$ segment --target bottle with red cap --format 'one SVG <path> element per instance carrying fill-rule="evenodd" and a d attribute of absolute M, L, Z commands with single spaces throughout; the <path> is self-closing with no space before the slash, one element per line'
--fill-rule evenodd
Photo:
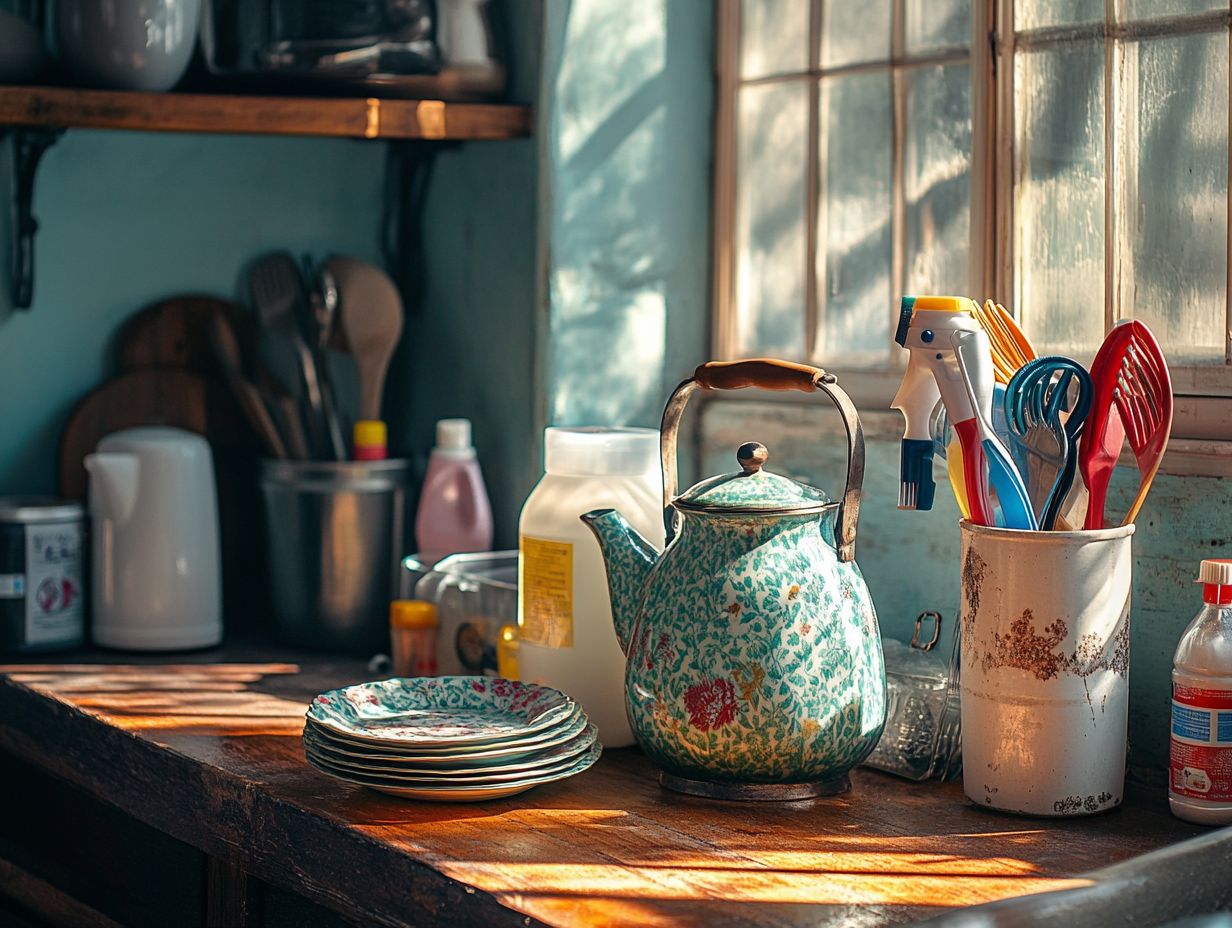
<path fill-rule="evenodd" d="M 1201 562 L 1199 580 L 1203 585 L 1204 606 L 1183 633 L 1174 656 L 1169 801 L 1175 816 L 1198 824 L 1221 825 L 1232 823 L 1232 559 L 1214 559 Z"/>

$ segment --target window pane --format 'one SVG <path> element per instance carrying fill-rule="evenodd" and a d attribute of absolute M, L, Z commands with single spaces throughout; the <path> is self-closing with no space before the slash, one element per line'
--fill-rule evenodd
<path fill-rule="evenodd" d="M 905 254 L 905 289 L 907 293 L 965 293 L 969 286 L 968 268 L 970 213 L 971 108 L 970 103 L 970 65 L 960 64 L 910 69 L 904 75 L 907 123 L 903 181 L 906 203 Z"/>
<path fill-rule="evenodd" d="M 739 350 L 745 354 L 764 353 L 794 358 L 807 355 L 804 339 L 806 244 L 806 164 L 810 154 L 806 141 L 808 86 L 805 81 L 744 87 L 739 94 L 738 162 L 736 236 L 737 275 L 736 286 Z"/>
<path fill-rule="evenodd" d="M 824 288 L 819 353 L 822 364 L 832 364 L 837 356 L 850 365 L 885 365 L 890 345 L 892 172 L 892 126 L 891 79 L 888 71 L 824 79 L 821 85 L 820 118 L 823 152 L 823 201 L 819 217 L 819 286 Z"/>
<path fill-rule="evenodd" d="M 1168 15 L 1205 12 L 1218 9 L 1227 10 L 1229 6 L 1227 1 L 1211 0 L 1118 0 L 1118 18 L 1122 21 L 1137 19 L 1148 19 Z"/>
<path fill-rule="evenodd" d="M 1129 159 L 1128 182 L 1136 185 L 1136 204 L 1131 201 L 1124 228 L 1130 250 L 1127 263 L 1134 282 L 1122 311 L 1148 322 L 1172 356 L 1222 362 L 1224 352 L 1228 170 L 1228 36 L 1222 32 L 1147 41 L 1126 47 L 1127 78 L 1132 79 L 1136 53 L 1138 107 L 1137 132 L 1124 140 Z"/>
<path fill-rule="evenodd" d="M 1088 360 L 1102 339 L 1104 321 L 1104 156 L 1103 41 L 1021 53 L 1016 61 L 1016 170 L 1017 196 L 1015 201 L 1017 310 L 1037 351 L 1068 354 Z"/>
<path fill-rule="evenodd" d="M 808 67 L 809 0 L 743 0 L 741 7 L 740 37 L 741 41 L 741 76 L 746 79 L 778 74 L 806 71 Z"/>
<path fill-rule="evenodd" d="M 1020 0 L 1015 3 L 1014 22 L 1016 30 L 1024 30 L 1044 27 L 1087 23 L 1103 21 L 1105 16 L 1105 0 Z"/>
<path fill-rule="evenodd" d="M 821 46 L 822 66 L 827 68 L 859 62 L 888 60 L 890 53 L 891 23 L 891 0 L 824 0 L 822 20 Z"/>
<path fill-rule="evenodd" d="M 905 38 L 907 54 L 913 55 L 944 48 L 967 48 L 970 42 L 971 22 L 971 0 L 905 0 L 906 9 Z"/>

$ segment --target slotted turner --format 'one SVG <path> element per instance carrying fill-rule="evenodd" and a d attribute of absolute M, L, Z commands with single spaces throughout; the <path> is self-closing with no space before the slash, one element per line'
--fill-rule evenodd
<path fill-rule="evenodd" d="M 1138 494 L 1126 517 L 1124 525 L 1136 517 L 1161 461 L 1171 427 L 1173 402 L 1169 371 L 1156 340 L 1145 323 L 1136 320 L 1118 324 L 1109 333 L 1092 363 L 1091 372 L 1094 389 L 1092 408 L 1080 446 L 1079 465 L 1089 496 L 1084 529 L 1104 528 L 1107 487 L 1124 441 L 1128 435 L 1142 476 Z"/>
<path fill-rule="evenodd" d="M 1145 324 L 1135 321 L 1130 323 L 1132 336 L 1124 356 L 1114 396 L 1118 412 L 1141 475 L 1139 490 L 1122 524 L 1131 524 L 1139 512 L 1161 463 L 1169 439 L 1173 417 L 1173 396 L 1169 370 L 1157 340 Z"/>

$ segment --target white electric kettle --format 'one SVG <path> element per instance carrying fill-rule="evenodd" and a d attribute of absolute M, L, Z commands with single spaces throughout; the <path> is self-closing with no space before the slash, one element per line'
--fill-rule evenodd
<path fill-rule="evenodd" d="M 219 643 L 222 637 L 220 563 L 214 472 L 209 445 L 201 436 L 177 428 L 139 427 L 106 436 L 84 462 L 89 475 L 89 506 L 92 519 L 93 641 L 100 646 L 140 650 L 173 650 L 206 647 Z"/>

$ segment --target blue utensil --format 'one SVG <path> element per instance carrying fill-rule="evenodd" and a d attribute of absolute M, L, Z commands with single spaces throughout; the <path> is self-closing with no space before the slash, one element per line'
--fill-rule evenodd
<path fill-rule="evenodd" d="M 972 421 L 979 439 L 979 447 L 987 465 L 987 478 L 996 494 L 1000 510 L 999 524 L 1003 527 L 1024 530 L 1037 530 L 1038 524 L 1020 474 L 1003 442 L 993 429 L 991 421 L 992 401 L 992 363 L 986 336 L 982 331 L 978 334 L 966 332 L 956 334 L 954 342 L 959 374 L 975 415 Z M 978 512 L 969 492 L 968 501 L 973 514 Z M 964 466 L 972 467 L 964 447 Z M 961 428 L 965 423 L 957 423 L 955 428 Z M 977 459 L 974 466 L 981 466 Z"/>
<path fill-rule="evenodd" d="M 1091 408 L 1093 389 L 1090 374 L 1077 361 L 1059 356 L 1050 356 L 1033 360 L 1018 370 L 1008 383 L 1004 403 L 1006 416 L 1016 444 L 1022 445 L 1033 455 L 1032 462 L 1057 466 L 1057 472 L 1035 499 L 1042 507 L 1040 514 L 1040 528 L 1051 530 L 1075 476 L 1077 465 L 1077 440 Z"/>

